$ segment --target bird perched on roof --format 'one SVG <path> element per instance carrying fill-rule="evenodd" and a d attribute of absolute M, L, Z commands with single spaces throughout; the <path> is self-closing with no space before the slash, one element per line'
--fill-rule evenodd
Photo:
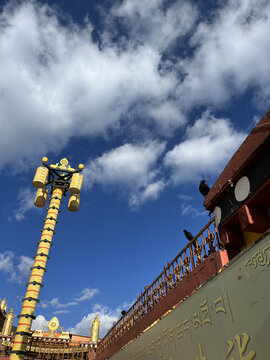
<path fill-rule="evenodd" d="M 190 232 L 186 230 L 181 230 L 184 232 L 185 236 L 189 241 L 193 240 L 194 237 Z M 196 246 L 194 242 L 192 244 L 196 249 Z"/>
<path fill-rule="evenodd" d="M 201 180 L 199 187 L 199 190 L 200 192 L 204 197 L 209 193 L 210 189 L 208 185 L 206 184 L 207 180 Z"/>
<path fill-rule="evenodd" d="M 126 313 L 126 311 L 124 310 L 123 311 L 122 309 L 121 314 L 123 317 Z"/>

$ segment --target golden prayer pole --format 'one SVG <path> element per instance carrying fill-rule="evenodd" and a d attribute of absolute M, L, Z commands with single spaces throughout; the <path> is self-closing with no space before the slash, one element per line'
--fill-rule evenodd
<path fill-rule="evenodd" d="M 99 322 L 98 317 L 96 314 L 94 321 L 92 321 L 91 333 L 90 340 L 91 341 L 95 343 L 97 343 L 99 338 L 99 330 L 100 320 Z"/>
<path fill-rule="evenodd" d="M 16 332 L 10 357 L 11 360 L 23 360 L 26 355 L 26 350 L 31 327 L 34 316 L 36 305 L 39 301 L 38 297 L 42 283 L 43 276 L 46 271 L 46 264 L 48 259 L 53 236 L 61 201 L 63 195 L 66 195 L 66 190 L 69 189 L 70 196 L 68 208 L 71 211 L 77 211 L 79 206 L 79 195 L 82 183 L 83 177 L 79 172 L 85 167 L 80 163 L 78 170 L 72 169 L 68 164 L 67 159 L 61 159 L 60 164 L 52 165 L 47 165 L 48 158 L 42 158 L 43 166 L 38 168 L 32 185 L 38 188 L 35 202 L 35 206 L 42 207 L 45 205 L 48 192 L 44 185 L 51 185 L 52 196 L 47 213 L 44 226 L 36 255 L 29 282 L 27 284 L 27 289 L 23 304 Z"/>

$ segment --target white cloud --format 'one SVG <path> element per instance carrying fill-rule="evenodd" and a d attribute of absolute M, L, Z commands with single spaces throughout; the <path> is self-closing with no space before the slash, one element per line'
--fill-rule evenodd
<path fill-rule="evenodd" d="M 184 215 L 191 215 L 192 217 L 196 217 L 203 216 L 207 215 L 207 212 L 204 210 L 200 211 L 190 204 L 188 204 L 184 202 L 184 203 L 181 204 L 181 214 Z"/>
<path fill-rule="evenodd" d="M 188 202 L 186 201 L 190 201 L 194 198 L 193 197 L 188 195 L 182 194 L 180 194 L 179 197 L 179 199 Z"/>
<path fill-rule="evenodd" d="M 143 191 L 130 194 L 129 201 L 131 207 L 136 209 L 138 207 L 143 203 L 150 200 L 156 200 L 165 187 L 166 186 L 165 181 L 161 180 L 156 182 L 151 183 L 145 187 Z"/>
<path fill-rule="evenodd" d="M 144 110 L 152 120 L 154 120 L 158 128 L 157 130 L 164 135 L 171 136 L 176 128 L 181 126 L 186 123 L 186 118 L 181 109 L 179 102 L 166 101 L 162 103 L 160 102 L 149 105 Z"/>
<path fill-rule="evenodd" d="M 48 308 L 49 306 L 49 302 L 45 300 L 44 300 L 40 302 L 39 306 L 42 308 Z"/>
<path fill-rule="evenodd" d="M 185 140 L 176 146 L 166 154 L 164 161 L 166 167 L 170 168 L 172 172 L 172 179 L 175 184 L 185 183 L 191 181 L 197 181 L 206 176 L 206 174 L 210 175 L 214 175 L 220 172 L 233 153 L 242 142 L 246 135 L 235 130 L 228 119 L 216 118 L 207 111 L 201 116 L 201 118 L 195 121 L 194 125 L 187 128 Z"/>
<path fill-rule="evenodd" d="M 58 298 L 54 298 L 50 300 L 49 301 L 45 300 L 40 303 L 40 306 L 43 308 L 48 308 L 50 306 L 56 309 L 63 309 L 72 306 L 77 306 L 79 305 L 77 301 L 72 301 L 65 303 L 61 303 Z"/>
<path fill-rule="evenodd" d="M 178 94 L 184 102 L 188 103 L 190 107 L 199 104 L 205 104 L 220 105 L 227 101 L 234 95 L 242 94 L 248 87 L 256 89 L 257 94 L 256 105 L 260 102 L 265 108 L 269 102 L 270 90 L 269 74 L 270 70 L 270 64 L 268 60 L 270 55 L 270 45 L 268 37 L 270 26 L 270 4 L 268 0 L 230 0 L 213 15 L 211 21 L 200 21 L 190 43 L 194 50 L 194 56 L 178 62 L 186 79 L 179 86 Z"/>
<path fill-rule="evenodd" d="M 125 0 L 120 5 L 118 4 L 113 8 L 111 13 L 128 29 L 129 37 L 129 43 L 146 43 L 155 48 L 159 51 L 163 51 L 168 48 L 171 44 L 175 42 L 177 38 L 183 36 L 192 29 L 197 17 L 197 10 L 193 5 L 185 1 L 178 1 L 165 5 L 165 1 L 161 0 L 142 0 L 138 1 L 130 0 Z"/>
<path fill-rule="evenodd" d="M 57 310 L 52 313 L 54 314 L 67 314 L 71 312 L 70 310 Z"/>
<path fill-rule="evenodd" d="M 88 300 L 92 298 L 97 294 L 99 293 L 99 291 L 98 289 L 86 288 L 81 291 L 82 292 L 78 295 L 79 296 L 75 298 L 75 301 L 79 301 L 77 302 Z"/>
<path fill-rule="evenodd" d="M 71 306 L 78 306 L 79 302 L 91 299 L 92 298 L 97 294 L 99 293 L 99 289 L 85 288 L 79 293 L 81 294 L 73 295 L 74 299 L 75 300 L 64 303 L 60 303 L 59 298 L 54 298 L 50 300 L 43 300 L 40 304 L 41 308 L 47 308 L 50 306 L 56 309 L 57 309 L 55 313 L 67 313 L 70 311 L 66 310 L 57 310 L 60 309 L 65 309 Z"/>
<path fill-rule="evenodd" d="M 92 312 L 82 318 L 82 320 L 73 327 L 68 329 L 72 333 L 81 335 L 90 336 L 91 330 L 91 325 L 92 327 L 91 320 L 92 322 L 97 314 L 100 322 L 100 326 L 99 337 L 103 337 L 111 327 L 121 316 L 121 310 L 129 308 L 133 303 L 124 303 L 116 309 L 110 309 L 109 307 L 99 304 L 95 304 L 92 309 Z"/>
<path fill-rule="evenodd" d="M 33 266 L 34 260 L 31 258 L 27 256 L 20 256 L 20 261 L 18 265 L 18 269 L 20 274 L 21 279 L 22 282 L 24 278 L 25 279 L 29 279 L 31 271 L 30 268 L 31 267 Z"/>
<path fill-rule="evenodd" d="M 262 116 L 256 115 L 254 115 L 252 119 L 252 127 L 256 126 L 260 120 L 261 120 Z"/>
<path fill-rule="evenodd" d="M 35 1 L 20 2 L 4 7 L 0 15 L 0 127 L 0 168 L 6 164 L 12 165 L 15 161 L 33 161 L 50 150 L 56 152 L 62 149 L 72 136 L 96 137 L 106 135 L 109 140 L 117 134 L 132 136 L 135 144 L 125 144 L 90 161 L 85 171 L 89 189 L 95 183 L 104 187 L 120 190 L 123 197 L 127 198 L 131 207 L 137 207 L 145 201 L 157 198 L 167 183 L 160 174 L 157 163 L 165 145 L 157 140 L 159 135 L 172 136 L 175 129 L 185 125 L 191 110 L 197 106 L 224 107 L 230 98 L 243 94 L 248 88 L 256 92 L 255 101 L 258 106 L 265 106 L 270 97 L 270 80 L 267 75 L 270 71 L 270 44 L 268 38 L 270 26 L 270 3 L 266 0 L 231 0 L 220 4 L 207 20 L 191 2 L 156 0 L 126 0 L 114 3 L 104 14 L 105 27 L 96 29 L 100 35 L 100 43 L 95 42 L 92 37 L 93 25 L 87 22 L 81 27 L 66 19 L 64 25 L 55 9 Z M 210 115 L 207 119 L 188 127 L 186 139 L 167 154 L 165 164 L 172 169 L 173 181 L 177 183 L 199 178 L 205 172 L 211 174 L 218 172 L 244 136 L 236 132 L 226 119 L 217 119 Z M 21 198 L 22 204 L 13 214 L 20 221 L 33 206 L 26 191 Z M 213 129 L 226 130 L 227 138 Z M 116 32 L 119 21 L 122 25 L 121 34 Z M 142 143 L 142 134 L 150 141 Z M 212 153 L 213 161 L 207 161 Z"/>
<path fill-rule="evenodd" d="M 160 192 L 164 187 L 163 179 L 157 179 L 159 172 L 156 167 L 156 163 L 165 148 L 165 144 L 154 141 L 150 141 L 145 143 L 136 145 L 130 144 L 126 144 L 112 150 L 89 162 L 84 171 L 87 186 L 90 187 L 96 183 L 101 185 L 106 188 L 120 187 L 122 194 L 129 193 L 129 202 L 131 206 L 136 206 L 143 202 L 152 198 L 156 198 Z"/>
<path fill-rule="evenodd" d="M 49 321 L 47 321 L 43 315 L 38 315 L 35 320 L 34 319 L 32 323 L 31 330 L 41 329 L 40 330 L 44 327 L 43 326 L 47 327 Z"/>
<path fill-rule="evenodd" d="M 105 134 L 108 129 L 119 128 L 119 123 L 127 113 L 131 113 L 134 106 L 142 101 L 145 106 L 153 101 L 165 101 L 177 83 L 175 74 L 160 74 L 158 70 L 161 55 L 149 46 L 144 44 L 135 48 L 120 51 L 112 44 L 96 44 L 91 37 L 92 24 L 87 24 L 80 27 L 69 22 L 66 27 L 59 22 L 56 11 L 47 5 L 32 1 L 28 1 L 14 6 L 6 6 L 0 16 L 0 76 L 1 80 L 0 95 L 0 117 L 1 131 L 0 154 L 0 166 L 22 159 L 36 158 L 49 151 L 58 151 L 64 147 L 71 136 L 95 136 Z"/>
<path fill-rule="evenodd" d="M 25 189 L 20 189 L 18 195 L 16 204 L 17 203 L 18 204 L 17 208 L 13 211 L 13 216 L 10 217 L 9 220 L 13 220 L 11 219 L 14 218 L 18 221 L 25 219 L 25 213 L 30 210 L 37 209 L 34 205 L 35 191 L 36 190 L 31 190 L 27 188 Z"/>
<path fill-rule="evenodd" d="M 15 273 L 14 264 L 14 257 L 15 257 L 14 253 L 10 251 L 7 251 L 3 253 L 0 253 L 0 271 L 5 272 L 3 273 L 9 274 L 10 278 L 10 279 L 14 279 L 16 275 Z"/>
<path fill-rule="evenodd" d="M 11 282 L 20 284 L 24 281 L 29 279 L 30 273 L 30 267 L 34 264 L 34 260 L 26 256 L 24 256 L 16 257 L 14 253 L 11 251 L 7 251 L 3 253 L 0 253 L 0 271 L 1 271 L 8 276 L 7 280 Z"/>

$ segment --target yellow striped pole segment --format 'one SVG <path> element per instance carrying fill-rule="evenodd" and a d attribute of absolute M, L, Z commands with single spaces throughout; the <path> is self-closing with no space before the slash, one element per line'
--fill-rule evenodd
<path fill-rule="evenodd" d="M 52 195 L 45 222 L 34 263 L 32 270 L 25 297 L 23 300 L 23 304 L 18 324 L 10 357 L 11 360 L 20 360 L 24 359 L 31 327 L 34 316 L 35 310 L 38 300 L 39 291 L 42 286 L 42 281 L 44 273 L 46 270 L 46 264 L 49 257 L 49 251 L 52 243 L 52 239 L 60 206 L 61 201 L 63 194 L 63 190 L 59 188 L 53 188 Z"/>

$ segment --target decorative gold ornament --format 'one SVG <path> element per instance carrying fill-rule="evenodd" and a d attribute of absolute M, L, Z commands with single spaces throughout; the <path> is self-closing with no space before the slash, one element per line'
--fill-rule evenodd
<path fill-rule="evenodd" d="M 47 157 L 43 157 L 42 160 L 43 163 L 47 163 L 48 162 L 48 158 Z"/>
<path fill-rule="evenodd" d="M 90 337 L 92 342 L 97 343 L 99 338 L 99 330 L 100 320 L 99 322 L 98 317 L 96 314 L 94 321 L 92 321 L 91 335 Z"/>
<path fill-rule="evenodd" d="M 43 330 L 37 329 L 35 330 L 34 330 L 33 334 L 32 332 L 32 337 L 43 337 Z"/>
<path fill-rule="evenodd" d="M 67 332 L 63 331 L 63 327 L 60 327 L 60 330 L 61 332 L 59 336 L 59 339 L 64 339 L 69 340 L 70 338 L 69 332 Z"/>
<path fill-rule="evenodd" d="M 1 310 L 2 310 L 6 312 L 7 312 L 7 305 L 5 297 L 2 301 L 0 306 Z"/>
<path fill-rule="evenodd" d="M 54 165 L 50 165 L 51 168 L 54 168 L 60 170 L 64 170 L 75 171 L 75 169 L 70 166 L 68 161 L 67 158 L 64 158 L 60 160 L 60 163 L 61 164 L 57 163 Z"/>
<path fill-rule="evenodd" d="M 2 330 L 2 335 L 6 335 L 8 336 L 10 335 L 12 330 L 13 320 L 15 316 L 12 307 L 10 311 L 6 316 L 5 321 Z"/>
<path fill-rule="evenodd" d="M 214 238 L 215 240 L 215 235 L 213 234 L 208 234 L 210 235 L 206 238 L 206 242 L 209 247 L 208 255 L 209 255 L 215 252 L 215 246 L 213 246 Z"/>
<path fill-rule="evenodd" d="M 49 332 L 54 334 L 59 327 L 59 321 L 57 317 L 53 317 L 49 322 L 48 325 L 48 329 L 51 331 Z"/>

